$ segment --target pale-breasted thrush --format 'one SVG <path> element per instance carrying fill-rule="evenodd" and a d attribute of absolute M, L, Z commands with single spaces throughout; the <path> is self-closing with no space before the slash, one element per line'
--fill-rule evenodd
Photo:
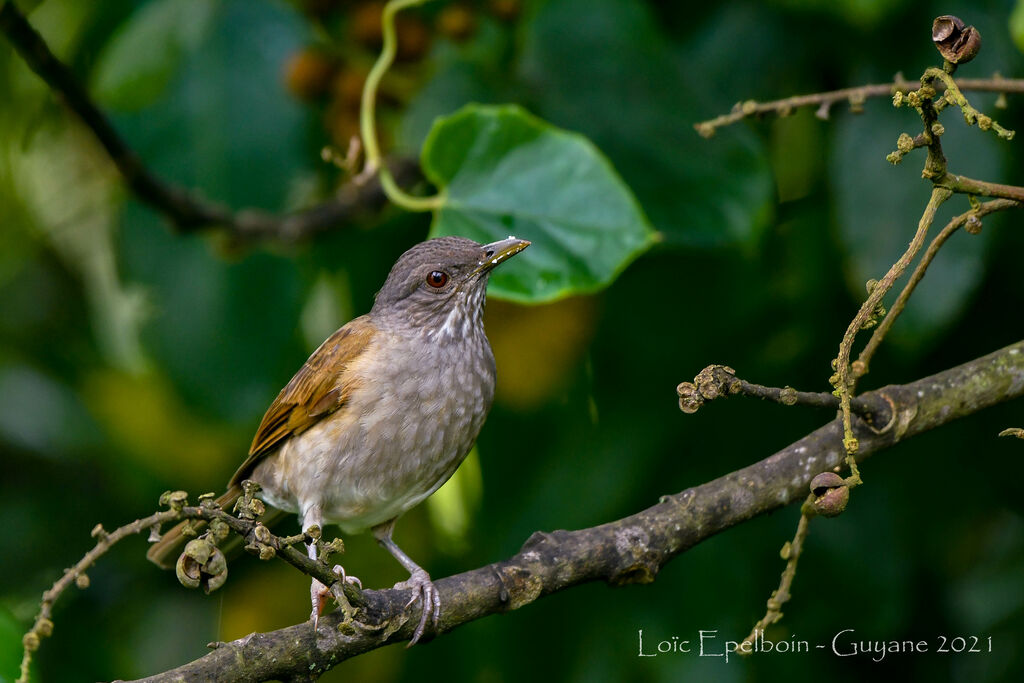
<path fill-rule="evenodd" d="M 347 534 L 372 529 L 376 538 L 410 573 L 410 579 L 397 586 L 417 589 L 423 612 L 410 644 L 421 638 L 428 617 L 437 625 L 441 600 L 429 576 L 391 540 L 395 519 L 436 491 L 454 473 L 475 442 L 489 410 L 494 393 L 495 363 L 482 321 L 486 286 L 492 269 L 530 244 L 514 237 L 484 246 L 460 237 L 442 237 L 417 244 L 404 253 L 393 266 L 369 313 L 350 321 L 322 343 L 271 404 L 258 428 L 247 458 L 229 482 L 229 491 L 218 500 L 227 509 L 240 494 L 240 483 L 249 478 L 262 486 L 261 498 L 284 512 L 298 513 L 302 530 L 335 523 Z M 148 557 L 161 566 L 172 566 L 183 540 L 177 527 L 149 549 Z M 315 580 L 311 589 L 314 624 L 322 605 L 325 588 Z M 309 544 L 309 555 L 316 558 L 316 543 Z"/>

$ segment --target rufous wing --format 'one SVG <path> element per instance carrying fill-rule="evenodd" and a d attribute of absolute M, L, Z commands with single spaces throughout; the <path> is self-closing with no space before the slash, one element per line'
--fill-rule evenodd
<path fill-rule="evenodd" d="M 365 315 L 349 322 L 325 340 L 281 391 L 266 412 L 252 442 L 248 457 L 232 478 L 230 485 L 236 485 L 248 476 L 257 462 L 292 436 L 300 434 L 328 415 L 344 406 L 354 388 L 354 380 L 347 370 L 351 363 L 368 349 L 376 329 Z"/>
<path fill-rule="evenodd" d="M 230 511 L 234 502 L 241 493 L 240 482 L 249 476 L 253 468 L 259 461 L 291 436 L 303 432 L 319 420 L 344 406 L 354 386 L 351 374 L 346 372 L 351 363 L 368 349 L 374 334 L 374 328 L 365 315 L 346 324 L 325 341 L 310 357 L 299 371 L 278 395 L 265 414 L 252 443 L 247 459 L 231 479 L 228 492 L 217 500 L 223 509 Z M 188 537 L 183 535 L 182 530 L 186 522 L 182 522 L 166 533 L 161 540 L 151 546 L 147 555 L 150 560 L 164 568 L 172 568 Z M 276 515 L 272 508 L 261 521 L 270 525 Z M 206 523 L 192 522 L 195 529 L 200 530 Z"/>

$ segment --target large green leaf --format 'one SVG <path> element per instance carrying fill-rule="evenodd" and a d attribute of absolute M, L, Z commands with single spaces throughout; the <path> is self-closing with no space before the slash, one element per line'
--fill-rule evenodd
<path fill-rule="evenodd" d="M 144 6 L 119 28 L 100 56 L 96 71 L 94 93 L 101 103 L 112 108 L 129 111 L 136 110 L 152 103 L 162 94 L 176 72 L 183 54 L 196 48 L 206 35 L 218 6 L 213 0 L 156 0 Z"/>
<path fill-rule="evenodd" d="M 494 272 L 490 291 L 494 296 L 526 302 L 547 301 L 576 293 L 593 291 L 608 285 L 629 262 L 655 242 L 655 235 L 634 196 L 599 150 L 586 137 L 555 128 L 515 106 L 468 105 L 453 115 L 437 120 L 424 145 L 421 162 L 426 175 L 445 195 L 443 207 L 436 212 L 430 235 L 459 235 L 487 243 L 512 235 L 533 241 L 533 246 L 509 264 Z"/>

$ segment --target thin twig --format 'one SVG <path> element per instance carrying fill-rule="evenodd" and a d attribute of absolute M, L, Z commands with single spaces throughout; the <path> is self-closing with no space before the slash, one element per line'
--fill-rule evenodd
<path fill-rule="evenodd" d="M 1008 199 L 1017 202 L 1024 202 L 1024 187 L 976 180 L 947 172 L 933 181 L 935 185 L 945 188 L 957 193 L 974 195 L 986 197 Z"/>
<path fill-rule="evenodd" d="M 885 295 L 910 264 L 922 246 L 928 230 L 934 221 L 935 215 L 940 205 L 952 195 L 951 191 L 944 188 L 935 187 L 918 225 L 917 231 L 906 251 L 876 284 L 849 325 L 843 337 L 835 363 L 834 385 L 839 392 L 840 406 L 844 428 L 844 444 L 849 455 L 848 462 L 851 472 L 851 487 L 859 485 L 860 477 L 853 454 L 857 451 L 858 443 L 852 432 L 851 409 L 851 370 L 849 360 L 853 344 L 856 336 L 869 320 L 877 309 Z M 863 375 L 859 368 L 855 377 Z"/>
<path fill-rule="evenodd" d="M 894 281 L 888 278 L 900 266 L 898 276 L 912 259 L 921 245 L 923 221 L 930 215 L 929 226 L 934 217 L 936 192 L 968 194 L 971 198 L 973 209 L 953 219 L 930 244 L 928 250 L 894 305 L 893 311 L 888 312 L 853 366 L 846 366 L 849 357 L 837 359 L 837 379 L 841 381 L 837 386 L 841 401 L 848 401 L 855 390 L 857 381 L 868 372 L 869 362 L 880 343 L 905 306 L 907 301 L 938 251 L 955 230 L 965 224 L 977 222 L 980 230 L 980 218 L 992 212 L 1024 204 L 1024 187 L 981 181 L 950 173 L 941 143 L 943 128 L 937 121 L 939 111 L 947 105 L 958 105 L 969 125 L 977 122 L 982 129 L 994 129 L 1002 138 L 1010 140 L 1014 132 L 1006 130 L 970 105 L 950 73 L 941 69 L 929 68 L 922 77 L 920 90 L 894 96 L 894 106 L 910 105 L 917 110 L 921 118 L 924 130 L 912 139 L 906 134 L 901 135 L 895 152 L 887 158 L 897 164 L 907 152 L 921 146 L 926 147 L 927 155 L 922 175 L 933 183 L 933 193 L 910 248 L 876 287 L 860 311 L 859 318 L 872 299 L 877 310 Z M 997 197 L 995 201 L 980 206 L 974 196 Z M 938 80 L 947 88 L 940 96 L 933 85 Z M 842 344 L 852 346 L 852 338 L 848 338 L 853 327 L 852 323 Z M 851 445 L 856 448 L 855 440 Z"/>
<path fill-rule="evenodd" d="M 1002 139 L 1011 140 L 1014 136 L 1014 131 L 1006 129 L 993 119 L 974 108 L 962 93 L 960 84 L 953 78 L 952 74 L 940 68 L 933 67 L 926 70 L 922 79 L 923 83 L 927 81 L 941 81 L 946 89 L 943 97 L 948 104 L 960 106 L 965 122 L 969 125 L 977 124 L 982 131 L 992 130 Z"/>
<path fill-rule="evenodd" d="M 918 284 L 924 276 L 927 269 L 945 242 L 958 230 L 970 222 L 978 221 L 977 226 L 980 230 L 980 218 L 995 212 L 1011 208 L 1024 208 L 1021 202 L 1005 199 L 998 199 L 983 204 L 952 219 L 935 237 L 930 244 L 888 313 L 876 329 L 858 357 L 862 374 L 867 372 L 872 356 L 895 321 L 904 309 L 909 298 Z"/>
<path fill-rule="evenodd" d="M 94 528 L 92 534 L 97 540 L 95 547 L 89 551 L 72 567 L 66 570 L 61 578 L 56 581 L 51 588 L 44 592 L 40 604 L 40 610 L 35 619 L 31 628 L 22 638 L 23 648 L 23 656 L 20 667 L 20 673 L 17 683 L 28 683 L 33 653 L 39 648 L 42 638 L 50 636 L 53 630 L 52 613 L 53 606 L 62 593 L 73 584 L 82 589 L 87 588 L 89 584 L 86 571 L 115 544 L 127 536 L 139 533 L 161 523 L 178 519 L 179 511 L 167 510 L 136 520 L 108 534 L 99 524 Z"/>
<path fill-rule="evenodd" d="M 792 597 L 791 588 L 796 575 L 798 563 L 809 528 L 810 519 L 815 515 L 811 505 L 815 497 L 813 493 L 807 497 L 801 508 L 801 515 L 793 539 L 785 544 L 780 554 L 787 562 L 781 576 L 778 589 L 774 590 L 767 602 L 765 615 L 756 623 L 747 637 L 735 647 L 735 651 L 742 655 L 751 654 L 754 649 L 750 646 L 757 640 L 759 632 L 762 636 L 768 627 L 783 618 L 782 608 Z"/>
<path fill-rule="evenodd" d="M 696 375 L 693 382 L 682 382 L 677 387 L 680 408 L 684 413 L 693 414 L 705 403 L 721 397 L 733 395 L 757 398 L 789 406 L 800 406 L 839 409 L 841 400 L 833 393 L 797 391 L 791 387 L 776 388 L 752 383 L 737 377 L 734 369 L 723 365 L 709 365 Z M 891 418 L 890 406 L 879 398 L 852 397 L 851 402 L 851 411 L 871 425 L 886 425 Z"/>
<path fill-rule="evenodd" d="M 279 557 L 299 570 L 329 586 L 340 580 L 324 562 L 311 560 L 306 554 L 295 549 L 292 545 L 304 539 L 304 536 L 280 537 L 273 534 L 255 518 L 237 517 L 206 501 L 197 506 L 188 506 L 184 492 L 167 492 L 161 498 L 161 503 L 169 505 L 170 509 L 161 511 L 122 526 L 110 533 L 97 524 L 91 535 L 97 539 L 96 545 L 47 590 L 43 593 L 39 611 L 30 630 L 23 636 L 23 656 L 17 683 L 28 683 L 33 653 L 38 650 L 43 638 L 51 636 L 53 629 L 52 612 L 54 604 L 73 583 L 81 589 L 87 588 L 89 583 L 86 571 L 118 542 L 130 536 L 151 530 L 151 539 L 158 539 L 157 531 L 162 524 L 184 520 L 220 521 L 255 548 L 270 549 L 270 552 L 259 553 L 261 558 Z M 360 592 L 348 582 L 340 582 L 344 596 L 350 604 L 365 605 Z"/>
<path fill-rule="evenodd" d="M 280 215 L 254 209 L 234 211 L 225 206 L 202 198 L 158 177 L 147 168 L 95 104 L 70 69 L 57 58 L 12 2 L 5 0 L 0 7 L 0 30 L 27 64 L 63 101 L 94 134 L 136 197 L 166 216 L 177 230 L 186 233 L 219 226 L 238 241 L 274 240 L 292 242 L 349 222 L 363 210 L 383 205 L 386 199 L 376 178 L 363 184 L 349 183 L 342 187 L 332 199 L 313 207 Z M 413 182 L 419 178 L 418 167 L 410 160 L 394 161 L 394 173 L 403 182 Z"/>
<path fill-rule="evenodd" d="M 890 96 L 897 92 L 909 92 L 917 87 L 915 83 L 905 80 L 901 74 L 897 74 L 892 83 L 873 84 L 819 93 L 795 96 L 767 102 L 749 100 L 737 104 L 730 113 L 694 124 L 694 128 L 704 137 L 711 137 L 718 129 L 748 118 L 773 114 L 786 117 L 798 108 L 813 106 L 817 108 L 817 116 L 827 120 L 831 106 L 841 102 L 847 102 L 853 107 L 859 107 L 868 98 Z M 1005 93 L 1024 93 L 1024 79 L 1004 79 L 998 75 L 988 79 L 961 79 L 957 80 L 960 90 Z"/>

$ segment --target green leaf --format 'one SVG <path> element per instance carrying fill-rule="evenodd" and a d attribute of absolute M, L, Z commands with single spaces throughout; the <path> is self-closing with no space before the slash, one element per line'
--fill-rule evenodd
<path fill-rule="evenodd" d="M 183 55 L 201 43 L 217 10 L 217 4 L 212 0 L 156 0 L 144 6 L 119 28 L 98 59 L 93 92 L 98 101 L 105 106 L 126 111 L 137 110 L 150 104 L 162 94 L 174 75 Z"/>
<path fill-rule="evenodd" d="M 493 274 L 490 292 L 493 296 L 525 302 L 541 302 L 600 289 L 609 284 L 628 264 L 654 242 L 656 236 L 634 196 L 600 151 L 586 137 L 555 128 L 515 106 L 468 105 L 455 114 L 437 121 L 424 144 L 421 161 L 426 176 L 441 189 L 446 201 L 435 215 L 430 236 L 459 235 L 485 243 L 514 235 L 534 242 L 529 249 Z"/>

